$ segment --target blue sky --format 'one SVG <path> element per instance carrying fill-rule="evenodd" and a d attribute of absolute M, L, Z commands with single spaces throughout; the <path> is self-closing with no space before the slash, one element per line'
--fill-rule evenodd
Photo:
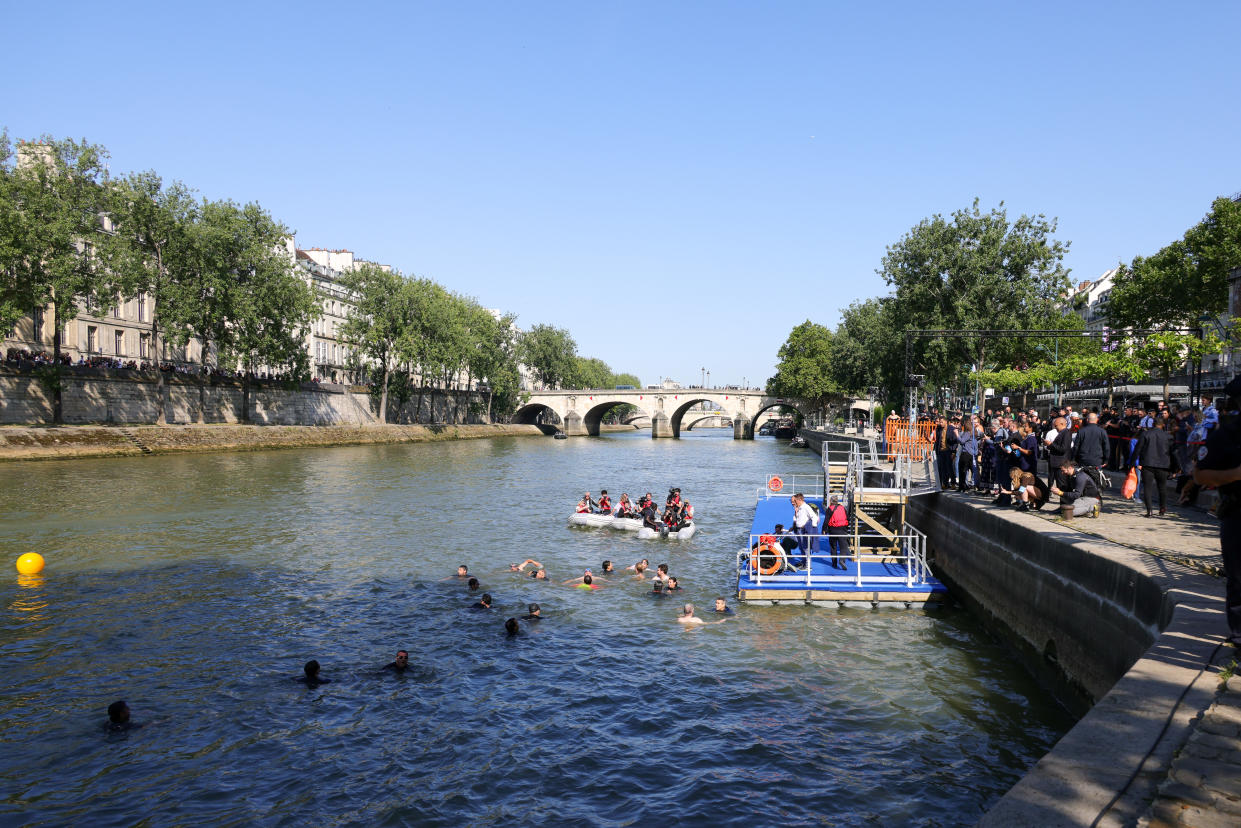
<path fill-rule="evenodd" d="M 924 217 L 971 205 L 1058 217 L 1058 237 L 1073 242 L 1066 263 L 1077 281 L 1169 243 L 1208 212 L 1212 198 L 1241 190 L 1241 69 L 1236 59 L 1241 3 L 1056 3 L 596 2 L 413 2 L 361 9 L 335 4 L 8 4 L 0 63 L 0 121 L 12 138 L 83 137 L 110 149 L 113 172 L 152 168 L 211 197 L 258 202 L 296 231 L 302 247 L 348 248 L 518 315 L 520 326 L 549 323 L 570 329 L 581 351 L 652 383 L 665 376 L 696 383 L 706 367 L 714 384 L 764 382 L 791 327 L 808 318 L 835 327 L 840 307 L 887 291 L 876 271 L 885 250 Z"/>

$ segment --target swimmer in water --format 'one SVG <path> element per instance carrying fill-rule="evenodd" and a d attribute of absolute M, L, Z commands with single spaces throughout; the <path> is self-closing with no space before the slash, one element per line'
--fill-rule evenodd
<path fill-rule="evenodd" d="M 590 590 L 592 591 L 602 589 L 602 585 L 593 583 L 593 577 L 588 573 L 582 577 L 581 581 L 576 588 L 581 589 Z"/>
<path fill-rule="evenodd" d="M 669 577 L 665 586 L 665 592 L 681 591 L 682 589 L 679 585 L 677 578 L 673 577 Z"/>
<path fill-rule="evenodd" d="M 131 721 L 130 709 L 124 700 L 117 700 L 108 706 L 107 710 L 109 719 L 107 730 L 114 732 L 125 731 L 138 728 L 142 726 Z"/>
<path fill-rule="evenodd" d="M 604 574 L 608 574 L 614 572 L 614 568 L 613 564 L 611 560 L 603 560 L 601 566 L 601 572 Z"/>
<path fill-rule="evenodd" d="M 404 650 L 400 650 L 396 654 L 394 661 L 381 668 L 381 672 L 390 671 L 397 673 L 403 673 L 408 667 L 408 652 Z"/>
<path fill-rule="evenodd" d="M 507 636 L 512 637 L 519 635 L 520 631 L 518 619 L 514 618 L 508 618 L 505 623 L 505 628 Z"/>
<path fill-rule="evenodd" d="M 583 575 L 577 578 L 569 579 L 561 583 L 568 585 L 569 584 L 582 584 L 588 577 L 593 579 L 593 573 L 591 569 L 588 568 L 584 570 Z"/>
<path fill-rule="evenodd" d="M 460 581 L 469 577 L 468 568 L 466 565 L 462 564 L 457 567 L 456 575 L 455 575 L 441 580 L 452 580 L 454 577 Z"/>
<path fill-rule="evenodd" d="M 467 583 L 467 590 L 471 592 L 476 591 L 481 587 L 477 578 L 471 577 Z"/>
<path fill-rule="evenodd" d="M 715 599 L 713 612 L 727 615 L 733 615 L 734 611 L 728 607 L 724 598 L 720 597 Z"/>
<path fill-rule="evenodd" d="M 704 625 L 710 623 L 714 624 L 723 623 L 726 619 L 721 619 L 711 622 L 705 622 L 694 614 L 694 606 L 690 602 L 684 605 L 682 613 L 677 619 L 679 623 L 687 625 Z"/>
<path fill-rule="evenodd" d="M 664 590 L 664 581 L 655 578 L 652 582 L 653 586 L 652 593 L 651 593 L 653 597 L 660 598 L 666 597 L 666 594 Z"/>
<path fill-rule="evenodd" d="M 659 580 L 667 582 L 669 578 L 669 569 L 667 563 L 662 563 L 657 566 L 657 571 L 654 577 Z"/>
<path fill-rule="evenodd" d="M 522 619 L 531 622 L 536 622 L 541 620 L 541 609 L 538 603 L 531 603 L 528 607 L 528 614 L 523 616 Z"/>
<path fill-rule="evenodd" d="M 489 593 L 484 593 L 480 598 L 479 602 L 472 605 L 472 609 L 489 610 L 492 608 L 492 597 Z"/>
<path fill-rule="evenodd" d="M 314 688 L 321 684 L 330 683 L 331 680 L 320 676 L 320 665 L 318 661 L 313 659 L 304 664 L 304 675 L 296 679 L 298 682 L 306 684 L 308 688 Z"/>
<path fill-rule="evenodd" d="M 523 572 L 527 566 L 532 566 L 536 569 L 542 569 L 544 565 L 533 559 L 528 558 L 519 564 L 510 564 L 509 571 L 519 572 Z"/>
<path fill-rule="evenodd" d="M 626 567 L 626 571 L 634 571 L 641 575 L 649 566 L 649 560 L 645 558 L 633 565 Z"/>
<path fill-rule="evenodd" d="M 548 577 L 545 569 L 540 568 L 540 569 L 531 570 L 530 575 L 532 579 L 541 580 L 547 580 Z"/>

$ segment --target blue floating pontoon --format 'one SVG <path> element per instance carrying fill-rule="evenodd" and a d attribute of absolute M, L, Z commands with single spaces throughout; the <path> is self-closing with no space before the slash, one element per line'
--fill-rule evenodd
<path fill-rule="evenodd" d="M 936 604 L 947 599 L 947 588 L 931 574 L 926 558 L 926 536 L 904 522 L 904 505 L 911 493 L 907 463 L 881 468 L 855 447 L 847 471 L 829 469 L 828 446 L 824 447 L 824 475 L 788 477 L 769 475 L 766 486 L 759 491 L 748 542 L 736 553 L 737 597 L 748 604 L 805 603 L 828 606 L 903 607 Z M 771 542 L 777 523 L 790 532 L 793 523 L 792 492 L 801 491 L 820 516 L 825 515 L 825 494 L 839 494 L 849 516 L 847 548 L 842 567 L 834 567 L 826 534 L 803 537 L 785 534 Z M 784 538 L 799 540 L 798 548 L 785 549 Z M 831 467 L 844 465 L 837 456 Z"/>

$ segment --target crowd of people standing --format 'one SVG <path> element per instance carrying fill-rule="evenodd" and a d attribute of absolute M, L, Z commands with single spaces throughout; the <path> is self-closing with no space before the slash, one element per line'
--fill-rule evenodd
<path fill-rule="evenodd" d="M 937 472 L 941 488 L 990 495 L 998 505 L 1010 504 L 1020 510 L 1041 509 L 1053 493 L 1059 496 L 1061 505 L 1072 504 L 1075 516 L 1099 515 L 1103 491 L 1111 486 L 1104 469 L 1126 472 L 1134 468 L 1140 480 L 1136 496 L 1143 498 L 1146 517 L 1167 513 L 1167 482 L 1175 474 L 1182 503 L 1192 502 L 1198 488 L 1192 481 L 1194 447 L 1203 444 L 1219 418 L 1213 405 L 1201 410 L 1157 401 L 1148 407 L 1098 408 L 1077 411 L 1070 405 L 1052 409 L 1045 421 L 1035 409 L 1014 412 L 1010 406 L 979 414 L 928 412 L 925 418 L 936 422 L 933 439 Z M 1046 460 L 1046 478 L 1039 477 L 1039 460 Z"/>

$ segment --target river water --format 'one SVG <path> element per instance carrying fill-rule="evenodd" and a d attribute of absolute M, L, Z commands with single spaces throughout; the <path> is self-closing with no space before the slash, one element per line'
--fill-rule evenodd
<path fill-rule="evenodd" d="M 733 441 L 729 430 L 705 430 L 678 440 L 651 440 L 648 432 L 566 440 L 513 438 L 429 444 L 0 465 L 4 567 L 24 551 L 42 551 L 49 565 L 39 578 L 0 577 L 0 824 L 501 824 L 971 824 L 1073 724 L 968 612 L 955 608 L 926 612 L 742 606 L 722 624 L 687 630 L 674 621 L 681 600 L 654 599 L 645 583 L 613 576 L 595 593 L 560 584 L 602 561 L 668 563 L 698 608 L 733 592 L 733 555 L 748 533 L 756 489 L 768 473 L 813 473 L 815 457 L 769 440 Z M 698 512 L 699 532 L 689 542 L 639 541 L 632 533 L 567 528 L 566 520 L 582 490 L 663 494 L 679 485 Z M 464 562 L 496 601 L 491 612 L 468 608 L 476 600 L 452 574 Z M 124 697 L 142 728 L 107 732 L 106 706 Z M 507 639 L 502 623 L 540 602 L 546 619 Z M 525 557 L 545 563 L 554 580 L 539 583 L 507 570 Z M 331 681 L 311 690 L 294 680 L 312 657 Z M 378 671 L 403 647 L 414 666 L 403 676 Z"/>

